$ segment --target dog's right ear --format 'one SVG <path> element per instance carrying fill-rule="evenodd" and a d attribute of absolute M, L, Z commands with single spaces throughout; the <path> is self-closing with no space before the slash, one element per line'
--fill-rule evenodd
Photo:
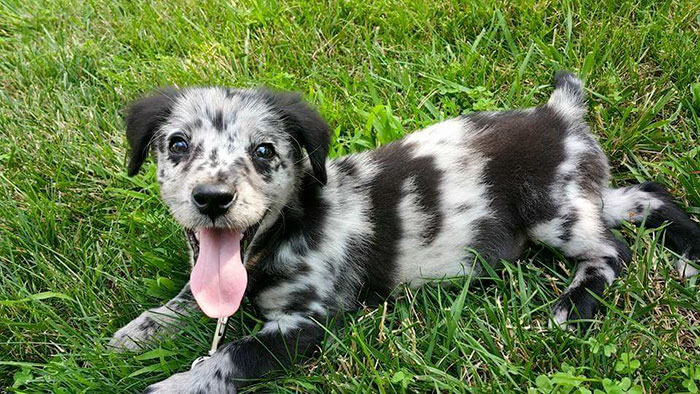
<path fill-rule="evenodd" d="M 127 174 L 130 176 L 137 174 L 143 163 L 148 155 L 155 133 L 169 115 L 175 100 L 179 94 L 178 90 L 171 88 L 165 88 L 135 102 L 127 108 L 127 114 L 125 119 L 127 128 L 126 135 L 130 148 L 128 168 Z"/>

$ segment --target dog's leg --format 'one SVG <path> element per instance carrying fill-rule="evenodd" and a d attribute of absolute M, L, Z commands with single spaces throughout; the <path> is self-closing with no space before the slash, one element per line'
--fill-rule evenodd
<path fill-rule="evenodd" d="M 288 315 L 277 321 L 268 321 L 259 333 L 228 344 L 221 348 L 210 358 L 202 362 L 192 370 L 174 375 L 167 379 L 147 388 L 144 393 L 170 393 L 193 394 L 204 392 L 214 394 L 221 393 L 234 394 L 237 388 L 263 376 L 274 369 L 290 365 L 296 358 L 308 356 L 315 351 L 323 337 L 324 331 L 318 324 L 309 319 L 293 315 Z"/>
<path fill-rule="evenodd" d="M 631 259 L 631 251 L 625 243 L 616 239 L 611 233 L 599 238 L 595 241 L 577 237 L 573 237 L 571 242 L 586 242 L 597 243 L 596 247 L 584 251 L 571 253 L 564 251 L 567 255 L 578 260 L 578 262 L 573 280 L 553 307 L 553 321 L 562 327 L 566 327 L 566 321 L 591 319 L 599 306 L 598 298 L 602 297 L 604 291 L 619 275 L 623 268 Z"/>
<path fill-rule="evenodd" d="M 136 350 L 146 342 L 153 339 L 158 336 L 170 333 L 176 329 L 175 321 L 182 315 L 198 310 L 188 283 L 179 293 L 179 294 L 161 307 L 149 309 L 117 331 L 109 342 L 109 346 L 119 350 Z"/>
<path fill-rule="evenodd" d="M 537 240 L 561 249 L 566 256 L 577 261 L 577 267 L 572 281 L 553 307 L 553 321 L 563 327 L 567 326 L 566 322 L 572 320 L 591 319 L 599 304 L 595 297 L 601 297 L 604 291 L 619 275 L 624 265 L 630 261 L 631 253 L 627 245 L 615 238 L 605 226 L 599 204 L 591 199 L 582 197 L 572 200 L 567 214 L 548 222 L 542 223 L 529 230 L 530 236 Z"/>
<path fill-rule="evenodd" d="M 675 264 L 681 276 L 688 277 L 698 275 L 700 264 L 700 228 L 681 207 L 674 203 L 672 196 L 660 185 L 651 182 L 647 182 L 642 184 L 615 189 L 607 189 L 603 194 L 604 205 L 603 210 L 606 225 L 610 227 L 617 227 L 623 220 L 638 224 L 644 223 L 646 227 L 655 228 L 666 224 L 665 231 L 665 245 L 682 257 Z"/>

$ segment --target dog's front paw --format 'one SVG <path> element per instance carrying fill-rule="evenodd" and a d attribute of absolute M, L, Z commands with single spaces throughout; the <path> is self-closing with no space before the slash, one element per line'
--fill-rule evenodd
<path fill-rule="evenodd" d="M 123 327 L 117 331 L 109 342 L 109 346 L 119 351 L 128 350 L 136 350 L 145 346 L 157 336 L 166 332 L 168 327 L 172 325 L 174 317 L 166 312 L 173 313 L 166 309 L 161 311 L 164 307 L 146 311 Z"/>
<path fill-rule="evenodd" d="M 199 365 L 190 371 L 176 374 L 167 379 L 148 387 L 143 393 L 156 394 L 196 394 L 200 393 L 217 394 L 236 394 L 237 391 L 235 385 L 231 379 L 231 374 L 225 365 L 216 362 L 215 360 L 209 359 Z"/>

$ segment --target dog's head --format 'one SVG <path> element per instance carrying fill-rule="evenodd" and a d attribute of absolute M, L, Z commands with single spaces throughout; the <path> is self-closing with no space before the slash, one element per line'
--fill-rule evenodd
<path fill-rule="evenodd" d="M 266 90 L 237 90 L 211 87 L 161 90 L 132 104 L 126 117 L 128 141 L 131 149 L 128 170 L 129 175 L 136 175 L 151 150 L 156 154 L 161 196 L 177 221 L 186 228 L 200 234 L 200 257 L 193 271 L 192 288 L 195 293 L 195 276 L 201 273 L 203 283 L 222 272 L 214 272 L 214 268 L 224 269 L 223 261 L 216 267 L 213 262 L 203 268 L 206 272 L 197 273 L 200 259 L 224 259 L 239 254 L 238 250 L 225 250 L 233 243 L 239 243 L 243 232 L 260 223 L 268 215 L 278 213 L 298 189 L 303 175 L 310 172 L 321 186 L 326 182 L 325 162 L 330 136 L 328 126 L 318 113 L 302 101 L 300 95 Z M 208 314 L 220 314 L 221 310 L 210 305 Z"/>

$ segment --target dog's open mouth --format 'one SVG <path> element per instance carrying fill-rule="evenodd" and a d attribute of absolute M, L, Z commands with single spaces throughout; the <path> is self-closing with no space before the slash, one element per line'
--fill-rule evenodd
<path fill-rule="evenodd" d="M 239 307 L 247 285 L 247 273 L 241 258 L 241 241 L 243 237 L 243 232 L 216 228 L 204 228 L 199 233 L 199 251 L 195 265 L 191 273 L 190 284 L 193 295 L 201 309 L 208 316 L 214 318 L 224 317 L 232 315 Z"/>

